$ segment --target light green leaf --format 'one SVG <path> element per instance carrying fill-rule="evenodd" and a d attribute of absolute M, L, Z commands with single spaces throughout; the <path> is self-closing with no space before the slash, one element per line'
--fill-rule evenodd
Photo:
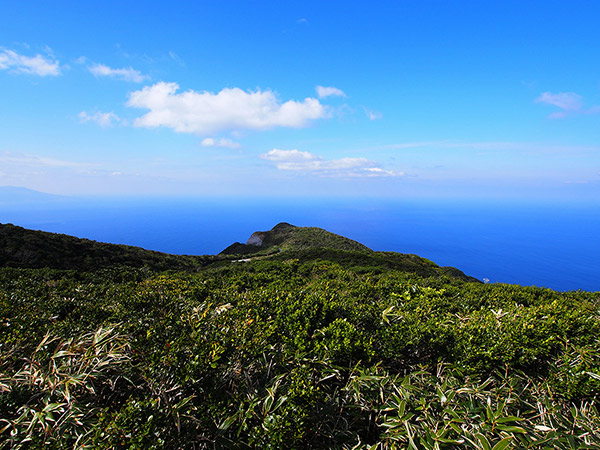
<path fill-rule="evenodd" d="M 498 425 L 497 428 L 503 431 L 515 433 L 526 433 L 526 431 L 523 427 L 514 426 Z"/>
<path fill-rule="evenodd" d="M 491 445 L 489 441 L 483 434 L 479 433 L 477 433 L 476 436 L 479 441 L 484 449 L 485 450 L 491 450 Z"/>
<path fill-rule="evenodd" d="M 496 422 L 500 424 L 510 422 L 518 421 L 522 421 L 524 419 L 514 416 L 506 416 L 508 417 L 499 418 Z"/>
<path fill-rule="evenodd" d="M 511 442 L 513 438 L 511 437 L 506 437 L 495 444 L 492 450 L 505 450 Z"/>

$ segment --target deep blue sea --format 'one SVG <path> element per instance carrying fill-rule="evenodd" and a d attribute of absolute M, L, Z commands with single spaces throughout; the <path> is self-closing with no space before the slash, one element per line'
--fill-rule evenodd
<path fill-rule="evenodd" d="M 178 254 L 216 254 L 234 241 L 245 242 L 252 232 L 269 229 L 282 220 L 299 226 L 317 226 L 358 241 L 375 250 L 417 254 L 444 266 L 453 266 L 481 280 L 547 287 L 558 290 L 581 290 L 600 291 L 600 204 L 589 204 L 492 201 L 347 199 L 337 200 L 247 198 L 243 199 L 103 199 L 102 198 L 0 204 L 0 222 L 107 242 L 134 245 L 149 249 Z"/>

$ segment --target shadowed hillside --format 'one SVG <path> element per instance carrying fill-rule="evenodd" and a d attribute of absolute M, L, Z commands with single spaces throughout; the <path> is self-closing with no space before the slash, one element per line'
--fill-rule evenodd
<path fill-rule="evenodd" d="M 34 268 L 73 269 L 85 271 L 101 269 L 117 265 L 124 265 L 134 267 L 148 267 L 154 270 L 190 270 L 204 263 L 208 258 L 193 256 L 172 255 L 131 246 L 102 243 L 61 234 L 30 230 L 10 224 L 0 224 L 0 266 L 23 268 Z"/>

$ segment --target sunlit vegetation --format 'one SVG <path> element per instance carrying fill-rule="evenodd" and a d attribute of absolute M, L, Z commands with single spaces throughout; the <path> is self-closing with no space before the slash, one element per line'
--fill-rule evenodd
<path fill-rule="evenodd" d="M 362 244 L 347 238 L 316 227 L 298 227 L 284 222 L 278 224 L 269 231 L 254 233 L 260 236 L 261 242 L 261 246 L 241 244 L 236 242 L 220 253 L 223 254 L 239 254 L 270 253 L 288 250 L 303 250 L 311 248 L 334 248 L 339 250 L 352 251 L 360 251 L 373 252 L 369 248 Z"/>
<path fill-rule="evenodd" d="M 483 449 L 599 448 L 600 444 L 600 417 L 598 406 L 600 387 L 600 293 L 560 292 L 545 289 L 472 282 L 439 269 L 421 275 L 373 258 L 336 260 L 344 251 L 305 249 L 284 256 L 242 262 L 222 261 L 184 272 L 114 265 L 91 271 L 4 267 L 0 271 L 0 447 L 9 448 L 211 448 Z"/>

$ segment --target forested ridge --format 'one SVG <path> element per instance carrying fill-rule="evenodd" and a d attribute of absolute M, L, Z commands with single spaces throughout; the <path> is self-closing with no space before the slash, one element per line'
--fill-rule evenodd
<path fill-rule="evenodd" d="M 337 238 L 321 233 L 311 243 L 310 231 L 284 229 L 297 243 L 273 235 L 272 246 L 213 256 L 178 256 L 48 234 L 3 225 L 0 277 L 0 447 L 5 448 L 241 448 L 386 448 L 439 449 L 450 448 L 501 449 L 598 448 L 600 441 L 599 391 L 600 385 L 600 293 L 560 292 L 540 288 L 480 283 L 453 268 L 442 268 L 420 257 L 353 247 L 336 248 Z"/>

